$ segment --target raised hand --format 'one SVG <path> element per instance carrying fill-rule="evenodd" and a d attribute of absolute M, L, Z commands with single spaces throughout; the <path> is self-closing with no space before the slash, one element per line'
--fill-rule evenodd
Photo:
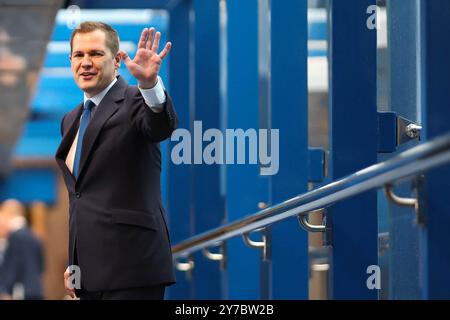
<path fill-rule="evenodd" d="M 134 60 L 130 58 L 127 53 L 123 51 L 119 51 L 120 56 L 123 60 L 127 68 L 134 77 L 138 80 L 140 88 L 146 89 L 154 87 L 157 82 L 157 77 L 161 66 L 162 60 L 166 57 L 170 50 L 172 45 L 170 41 L 166 43 L 162 51 L 158 54 L 157 52 L 159 47 L 160 37 L 161 36 L 160 32 L 156 32 L 153 40 L 153 37 L 155 30 L 153 27 L 149 29 L 145 28 L 142 32 L 139 42 L 137 51 Z"/>

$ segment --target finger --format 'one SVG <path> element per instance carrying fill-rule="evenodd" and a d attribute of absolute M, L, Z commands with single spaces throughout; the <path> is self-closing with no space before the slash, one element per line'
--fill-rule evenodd
<path fill-rule="evenodd" d="M 151 27 L 149 30 L 148 40 L 147 41 L 146 45 L 146 49 L 150 49 L 153 41 L 153 36 L 155 29 L 156 28 Z"/>
<path fill-rule="evenodd" d="M 145 48 L 146 40 L 148 33 L 148 29 L 146 28 L 144 28 L 141 34 L 141 36 L 138 44 L 138 48 Z"/>
<path fill-rule="evenodd" d="M 64 286 L 67 292 L 71 293 L 69 294 L 73 294 L 75 293 L 75 289 L 72 284 L 68 279 L 65 279 L 64 282 Z"/>
<path fill-rule="evenodd" d="M 136 77 L 136 75 L 135 73 L 139 70 L 139 66 L 131 59 L 125 51 L 120 50 L 118 53 L 120 56 L 120 57 L 124 62 L 126 67 L 129 71 L 130 73 Z"/>
<path fill-rule="evenodd" d="M 172 46 L 172 43 L 171 42 L 167 42 L 165 46 L 159 55 L 161 59 L 164 59 L 166 57 L 170 50 Z"/>
<path fill-rule="evenodd" d="M 70 293 L 74 293 L 75 290 L 69 286 L 66 282 L 65 287 L 66 291 Z"/>
<path fill-rule="evenodd" d="M 67 290 L 69 295 L 71 298 L 75 298 L 76 297 L 75 292 L 71 290 Z"/>
<path fill-rule="evenodd" d="M 156 32 L 155 38 L 153 43 L 152 50 L 153 52 L 157 53 L 159 46 L 160 38 L 161 34 L 160 32 Z"/>

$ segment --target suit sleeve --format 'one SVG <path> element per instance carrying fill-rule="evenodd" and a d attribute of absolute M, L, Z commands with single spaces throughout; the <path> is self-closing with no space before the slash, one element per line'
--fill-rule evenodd
<path fill-rule="evenodd" d="M 166 101 L 163 107 L 163 111 L 158 113 L 154 112 L 145 102 L 140 92 L 138 90 L 133 99 L 131 109 L 132 107 L 132 121 L 137 130 L 147 139 L 153 142 L 160 142 L 170 137 L 172 133 L 178 126 L 178 120 L 171 98 L 165 90 L 166 97 Z"/>

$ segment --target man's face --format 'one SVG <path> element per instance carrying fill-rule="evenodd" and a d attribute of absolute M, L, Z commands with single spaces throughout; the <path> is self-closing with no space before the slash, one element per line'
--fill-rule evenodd
<path fill-rule="evenodd" d="M 117 54 L 115 58 L 106 44 L 106 34 L 101 30 L 97 30 L 87 33 L 78 33 L 74 36 L 72 45 L 71 62 L 71 68 L 76 82 L 80 89 L 84 91 L 89 98 L 97 94 L 107 87 L 115 77 L 115 72 L 120 63 L 120 59 Z"/>

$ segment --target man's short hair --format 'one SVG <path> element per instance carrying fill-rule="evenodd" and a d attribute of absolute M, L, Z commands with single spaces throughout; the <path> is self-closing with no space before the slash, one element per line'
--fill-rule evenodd
<path fill-rule="evenodd" d="M 106 37 L 106 45 L 110 50 L 114 57 L 116 55 L 119 49 L 119 39 L 117 31 L 107 24 L 102 22 L 86 21 L 81 23 L 78 27 L 74 29 L 71 35 L 70 44 L 71 52 L 72 54 L 74 36 L 78 33 L 87 33 L 92 32 L 96 30 L 101 30 L 105 33 Z"/>

